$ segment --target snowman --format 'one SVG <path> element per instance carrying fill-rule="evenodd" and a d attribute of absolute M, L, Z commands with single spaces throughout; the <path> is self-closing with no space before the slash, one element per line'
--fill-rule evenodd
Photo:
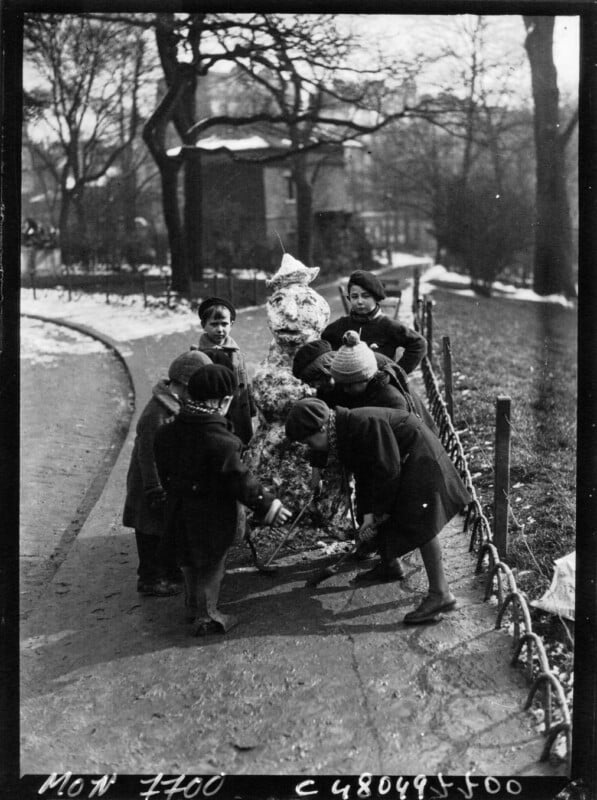
<path fill-rule="evenodd" d="M 287 441 L 285 434 L 285 421 L 291 407 L 298 399 L 315 394 L 310 387 L 293 376 L 292 363 L 295 353 L 305 343 L 319 338 L 330 317 L 330 306 L 310 285 L 320 272 L 318 267 L 309 268 L 285 252 L 279 269 L 266 284 L 270 292 L 266 304 L 267 322 L 273 337 L 266 357 L 257 368 L 252 383 L 253 393 L 259 416 L 259 424 L 243 459 L 264 485 L 274 491 L 285 506 L 300 511 L 311 495 L 311 467 L 305 445 Z M 296 545 L 308 547 L 324 534 L 343 539 L 346 526 L 347 498 L 339 468 L 330 464 L 323 473 L 324 487 L 320 499 L 310 505 L 293 540 Z M 265 532 L 255 528 L 250 537 L 257 543 Z"/>

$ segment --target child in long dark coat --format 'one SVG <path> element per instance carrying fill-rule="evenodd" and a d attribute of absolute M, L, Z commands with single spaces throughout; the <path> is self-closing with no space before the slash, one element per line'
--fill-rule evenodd
<path fill-rule="evenodd" d="M 438 534 L 449 520 L 471 501 L 471 497 L 439 439 L 413 414 L 401 410 L 369 407 L 351 410 L 340 407 L 333 411 L 319 398 L 305 398 L 294 405 L 287 418 L 286 433 L 289 439 L 306 443 L 312 450 L 336 457 L 345 468 L 355 475 L 357 510 L 361 523 L 360 538 L 368 538 L 376 529 L 379 542 L 381 562 L 374 570 L 383 581 L 388 562 L 417 548 L 420 549 L 429 584 L 428 594 L 417 608 L 405 615 L 404 622 L 408 624 L 425 623 L 437 620 L 440 612 L 456 608 L 456 599 L 451 591 L 443 569 L 441 549 Z"/>
<path fill-rule="evenodd" d="M 181 575 L 175 561 L 173 549 L 164 538 L 163 505 L 165 501 L 165 493 L 159 478 L 154 456 L 154 440 L 156 431 L 178 413 L 185 395 L 189 378 L 198 368 L 212 362 L 207 355 L 198 351 L 189 351 L 176 358 L 169 367 L 167 380 L 161 380 L 152 388 L 152 396 L 140 415 L 136 428 L 136 436 L 126 481 L 127 490 L 123 514 L 123 526 L 134 528 L 139 562 L 137 590 L 143 595 L 156 596 L 169 596 L 180 591 L 174 579 Z"/>
<path fill-rule="evenodd" d="M 350 274 L 348 285 L 348 297 L 350 305 L 350 313 L 329 324 L 322 332 L 321 338 L 329 341 L 333 350 L 338 350 L 343 343 L 343 337 L 347 330 L 357 331 L 360 335 L 361 340 L 368 344 L 373 350 L 395 360 L 397 348 L 403 348 L 403 353 L 397 362 L 408 375 L 420 364 L 427 351 L 427 343 L 422 335 L 399 322 L 391 319 L 382 312 L 380 303 L 386 296 L 385 290 L 380 280 L 373 273 L 361 270 L 357 270 Z"/>
<path fill-rule="evenodd" d="M 237 621 L 233 616 L 222 613 L 217 606 L 227 553 L 234 539 L 237 528 L 238 503 L 242 503 L 263 518 L 263 524 L 284 523 L 290 516 L 290 512 L 272 495 L 267 492 L 241 461 L 242 441 L 232 432 L 230 424 L 225 417 L 235 392 L 235 380 L 232 371 L 221 365 L 212 364 L 200 369 L 191 377 L 188 387 L 188 399 L 174 422 L 158 431 L 155 441 L 155 454 L 160 479 L 167 492 L 167 523 L 175 537 L 177 558 L 185 579 L 185 603 L 195 618 L 194 635 L 229 630 Z"/>
<path fill-rule="evenodd" d="M 208 297 L 199 305 L 198 313 L 203 329 L 199 342 L 199 350 L 207 353 L 215 363 L 221 362 L 217 355 L 226 355 L 234 373 L 236 382 L 235 395 L 228 413 L 228 417 L 234 427 L 234 432 L 242 441 L 244 445 L 248 444 L 253 434 L 253 418 L 257 414 L 244 357 L 239 346 L 229 333 L 236 319 L 236 310 L 233 304 L 223 298 L 215 297 Z"/>

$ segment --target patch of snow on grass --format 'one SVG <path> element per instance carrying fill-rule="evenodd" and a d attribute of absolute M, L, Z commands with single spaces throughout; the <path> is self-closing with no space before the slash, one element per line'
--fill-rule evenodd
<path fill-rule="evenodd" d="M 24 319 L 21 326 L 21 357 L 35 363 L 49 364 L 55 361 L 58 355 L 85 355 L 106 351 L 105 345 L 98 341 L 75 330 L 64 328 L 57 330 L 55 325 L 34 319 Z"/>
<path fill-rule="evenodd" d="M 420 294 L 424 295 L 432 292 L 436 284 L 438 288 L 453 290 L 464 296 L 475 296 L 474 292 L 468 288 L 470 284 L 470 277 L 465 275 L 448 271 L 444 266 L 436 264 L 425 271 L 420 284 Z M 520 288 L 497 281 L 492 284 L 492 290 L 502 295 L 506 295 L 508 299 L 558 304 L 568 308 L 575 308 L 575 302 L 561 295 L 552 295 L 542 296 L 527 288 Z"/>

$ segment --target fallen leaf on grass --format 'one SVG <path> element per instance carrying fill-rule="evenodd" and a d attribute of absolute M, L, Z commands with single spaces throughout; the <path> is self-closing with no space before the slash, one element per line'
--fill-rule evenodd
<path fill-rule="evenodd" d="M 232 746 L 236 749 L 240 751 L 249 751 L 261 747 L 261 743 L 256 738 L 248 737 L 244 739 L 238 739 L 231 742 Z"/>

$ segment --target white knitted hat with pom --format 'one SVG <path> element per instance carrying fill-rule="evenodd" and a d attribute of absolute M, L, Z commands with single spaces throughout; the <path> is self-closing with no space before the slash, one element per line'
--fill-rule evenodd
<path fill-rule="evenodd" d="M 343 344 L 336 353 L 330 367 L 331 375 L 338 384 L 349 384 L 370 380 L 378 370 L 377 361 L 373 352 L 366 343 L 362 342 L 359 335 L 356 331 L 348 330 L 343 337 Z"/>

